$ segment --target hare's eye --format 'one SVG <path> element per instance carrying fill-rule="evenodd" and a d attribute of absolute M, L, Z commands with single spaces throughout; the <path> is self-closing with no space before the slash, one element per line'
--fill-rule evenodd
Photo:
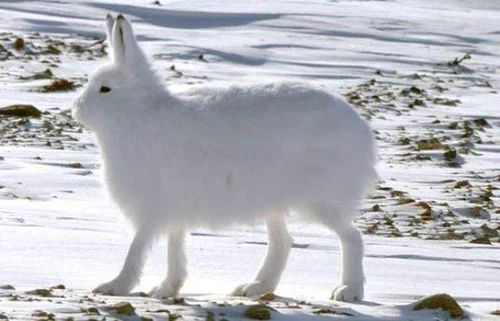
<path fill-rule="evenodd" d="M 101 86 L 100 91 L 98 92 L 103 93 L 107 93 L 111 91 L 111 88 L 106 86 Z"/>

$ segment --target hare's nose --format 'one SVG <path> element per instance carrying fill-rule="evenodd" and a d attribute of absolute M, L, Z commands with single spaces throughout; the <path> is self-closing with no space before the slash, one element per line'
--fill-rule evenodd
<path fill-rule="evenodd" d="M 72 108 L 71 106 L 71 111 L 73 118 L 77 118 L 77 115 L 79 111 L 80 110 L 83 103 L 83 99 L 80 95 L 73 103 Z"/>

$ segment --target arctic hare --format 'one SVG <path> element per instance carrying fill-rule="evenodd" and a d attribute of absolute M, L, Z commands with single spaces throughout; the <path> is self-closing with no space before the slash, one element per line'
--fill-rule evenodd
<path fill-rule="evenodd" d="M 198 227 L 218 228 L 239 223 L 252 223 L 260 219 L 266 220 L 269 238 L 267 254 L 254 280 L 236 287 L 233 296 L 253 296 L 274 291 L 284 269 L 293 242 L 285 223 L 285 215 L 292 210 L 314 219 L 337 233 L 340 239 L 342 251 L 342 273 L 339 286 L 334 289 L 332 296 L 335 300 L 354 301 L 362 299 L 364 290 L 362 235 L 352 223 L 359 201 L 376 181 L 374 140 L 370 128 L 342 98 L 304 85 L 289 83 L 223 88 L 196 88 L 174 95 L 164 88 L 138 44 L 128 21 L 121 14 L 115 19 L 108 14 L 106 21 L 107 34 L 112 54 L 111 62 L 101 67 L 92 75 L 87 86 L 74 103 L 73 116 L 96 134 L 102 155 L 104 179 L 111 196 L 137 230 L 121 272 L 115 279 L 96 288 L 96 292 L 117 295 L 126 295 L 138 284 L 148 249 L 161 233 L 168 233 L 168 270 L 165 280 L 150 293 L 156 298 L 173 297 L 178 294 L 187 276 L 184 238 L 186 231 Z"/>

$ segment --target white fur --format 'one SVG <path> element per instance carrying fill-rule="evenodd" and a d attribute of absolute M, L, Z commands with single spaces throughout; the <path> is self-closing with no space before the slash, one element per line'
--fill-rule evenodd
<path fill-rule="evenodd" d="M 358 202 L 376 180 L 374 142 L 370 128 L 342 98 L 301 84 L 288 83 L 226 88 L 195 88 L 176 95 L 169 93 L 156 77 L 138 44 L 127 20 L 120 16 L 115 21 L 111 16 L 106 19 L 108 38 L 112 48 L 112 62 L 98 69 L 73 107 L 74 117 L 97 134 L 104 166 L 104 179 L 112 197 L 136 228 L 137 232 L 121 273 L 112 281 L 99 286 L 96 291 L 118 295 L 128 294 L 138 283 L 147 251 L 157 235 L 169 232 L 168 274 L 165 281 L 151 292 L 156 297 L 176 297 L 187 276 L 184 237 L 185 230 L 203 226 L 218 228 L 232 224 L 251 223 L 258 219 L 265 219 L 269 233 L 269 249 L 261 268 L 253 281 L 235 288 L 234 295 L 252 296 L 275 290 L 285 267 L 292 241 L 286 227 L 284 216 L 290 209 L 311 217 L 333 229 L 340 237 L 342 249 L 342 270 L 341 283 L 333 293 L 333 299 L 351 301 L 363 298 L 363 247 L 360 233 L 352 224 Z M 99 93 L 101 86 L 112 88 L 109 93 Z"/>

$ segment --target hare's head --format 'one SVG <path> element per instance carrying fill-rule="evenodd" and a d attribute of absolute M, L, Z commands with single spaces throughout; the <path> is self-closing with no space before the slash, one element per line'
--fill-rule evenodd
<path fill-rule="evenodd" d="M 144 105 L 155 89 L 160 86 L 159 80 L 151 69 L 149 62 L 138 44 L 130 24 L 121 14 L 115 19 L 109 14 L 106 18 L 106 29 L 110 50 L 111 62 L 99 67 L 89 79 L 89 82 L 75 102 L 72 109 L 73 115 L 79 122 L 93 130 L 97 129 L 110 118 L 114 118 L 119 113 L 124 114 L 129 108 L 139 108 Z"/>

